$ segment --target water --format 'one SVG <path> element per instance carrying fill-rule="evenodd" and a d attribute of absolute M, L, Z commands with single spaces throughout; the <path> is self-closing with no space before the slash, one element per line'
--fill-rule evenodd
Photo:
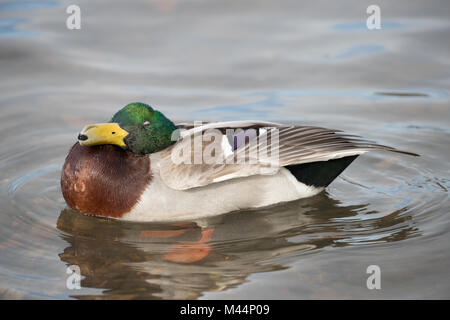
<path fill-rule="evenodd" d="M 285 298 L 450 298 L 450 285 L 449 150 L 450 8 L 448 1 L 378 1 L 382 14 L 382 30 L 368 31 L 365 27 L 366 5 L 358 1 L 321 2 L 281 1 L 193 1 L 161 0 L 128 3 L 121 1 L 78 1 L 82 12 L 82 30 L 67 30 L 65 25 L 67 1 L 0 1 L 0 146 L 0 299 L 39 298 L 144 298 L 148 299 Z M 176 121 L 257 119 L 324 126 L 349 131 L 378 142 L 421 154 L 421 158 L 378 152 L 369 153 L 357 159 L 325 192 L 311 198 L 259 210 L 233 213 L 205 220 L 199 225 L 191 221 L 175 224 L 130 223 L 84 216 L 66 208 L 59 186 L 60 168 L 82 125 L 107 121 L 115 111 L 133 100 L 149 103 Z M 81 290 L 69 290 L 66 285 L 68 265 L 79 265 L 82 275 Z M 368 265 L 378 265 L 381 270 L 381 290 L 369 290 L 366 286 Z"/>

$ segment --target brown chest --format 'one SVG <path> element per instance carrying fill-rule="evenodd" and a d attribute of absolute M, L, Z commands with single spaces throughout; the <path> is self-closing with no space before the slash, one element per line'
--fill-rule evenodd
<path fill-rule="evenodd" d="M 112 145 L 107 145 L 88 147 L 81 146 L 78 142 L 74 144 L 65 160 L 61 176 L 61 185 L 63 196 L 70 207 L 86 214 L 109 217 L 119 218 L 132 209 L 138 201 L 151 180 L 150 161 L 149 157 L 145 155 L 137 155 Z"/>

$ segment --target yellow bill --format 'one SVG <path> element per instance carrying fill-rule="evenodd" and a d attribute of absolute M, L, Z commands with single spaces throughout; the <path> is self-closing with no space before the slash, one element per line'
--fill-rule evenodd
<path fill-rule="evenodd" d="M 117 145 L 121 147 L 125 147 L 126 145 L 124 139 L 129 133 L 125 130 L 120 127 L 118 123 L 102 123 L 98 124 L 89 125 L 85 126 L 78 136 L 78 140 L 81 146 L 90 146 L 108 144 Z"/>

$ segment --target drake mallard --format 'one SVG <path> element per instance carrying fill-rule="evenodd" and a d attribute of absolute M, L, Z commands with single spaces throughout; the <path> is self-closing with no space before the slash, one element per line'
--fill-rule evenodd
<path fill-rule="evenodd" d="M 68 205 L 84 214 L 138 221 L 163 221 L 192 219 L 221 214 L 237 210 L 262 207 L 312 196 L 322 191 L 348 166 L 360 155 L 368 151 L 379 149 L 412 155 L 416 154 L 381 145 L 339 131 L 319 127 L 286 125 L 263 121 L 234 121 L 210 123 L 200 125 L 184 124 L 175 124 L 160 112 L 143 103 L 130 103 L 117 112 L 108 123 L 88 125 L 83 128 L 67 156 L 62 170 L 61 181 L 62 193 Z"/>

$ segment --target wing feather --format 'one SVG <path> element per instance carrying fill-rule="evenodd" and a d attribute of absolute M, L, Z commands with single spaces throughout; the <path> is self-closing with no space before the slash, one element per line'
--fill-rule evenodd
<path fill-rule="evenodd" d="M 288 165 L 330 160 L 353 155 L 358 155 L 371 150 L 384 150 L 418 156 L 414 153 L 400 150 L 387 146 L 377 144 L 372 141 L 362 139 L 360 136 L 347 134 L 342 131 L 310 126 L 288 126 L 270 122 L 258 121 L 228 121 L 230 122 L 211 123 L 198 127 L 186 124 L 178 126 L 186 130 L 180 134 L 180 139 L 177 143 L 160 153 L 159 164 L 160 175 L 163 181 L 171 188 L 181 190 L 204 186 L 216 182 L 259 174 L 276 174 L 280 168 Z M 209 129 L 216 129 L 225 134 L 227 129 L 239 129 L 261 129 L 258 136 L 251 139 L 234 149 L 230 155 L 226 156 L 224 150 L 220 148 L 215 148 L 215 156 L 219 161 L 212 163 L 193 163 L 194 156 L 203 158 L 193 146 L 194 135 Z M 181 149 L 190 152 L 190 163 L 178 163 L 173 161 L 172 153 Z M 200 153 L 209 144 L 204 142 Z M 233 141 L 234 137 L 226 137 L 229 141 Z"/>

